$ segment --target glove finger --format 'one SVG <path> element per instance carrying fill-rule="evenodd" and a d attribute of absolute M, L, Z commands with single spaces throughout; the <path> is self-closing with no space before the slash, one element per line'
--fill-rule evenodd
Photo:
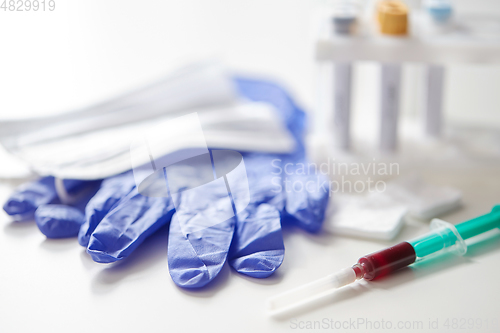
<path fill-rule="evenodd" d="M 91 256 L 94 261 L 101 263 L 111 263 L 125 258 L 131 253 L 149 236 L 161 227 L 170 221 L 174 208 L 170 198 L 146 197 L 134 190 L 115 207 L 112 211 L 108 213 L 96 227 L 90 237 L 87 251 Z"/>
<path fill-rule="evenodd" d="M 170 273 L 173 280 L 178 286 L 186 288 L 197 288 L 202 287 L 214 279 L 220 271 L 225 263 L 235 228 L 235 217 L 232 203 L 223 178 L 219 178 L 206 184 L 176 194 L 172 197 L 176 207 L 176 214 L 170 226 L 168 250 L 168 260 Z"/>
<path fill-rule="evenodd" d="M 85 220 L 80 229 L 78 236 L 79 244 L 84 247 L 87 247 L 91 236 L 97 226 L 108 213 L 124 198 L 134 189 L 135 185 L 134 179 L 131 172 L 126 172 L 128 173 L 106 179 L 102 182 L 101 186 L 95 195 L 90 200 L 85 208 Z"/>
<path fill-rule="evenodd" d="M 42 205 L 35 211 L 35 221 L 40 231 L 49 238 L 64 238 L 77 236 L 80 228 L 84 222 L 85 218 L 82 212 L 76 208 L 64 205 L 59 205 L 49 204 L 47 205 Z"/>
<path fill-rule="evenodd" d="M 214 279 L 220 271 L 225 263 L 234 231 L 235 217 L 201 231 L 193 232 L 186 235 L 182 230 L 176 213 L 172 220 L 170 227 L 168 249 L 168 261 L 170 274 L 174 282 L 177 285 L 184 288 L 199 288 L 204 286 Z"/>
<path fill-rule="evenodd" d="M 322 227 L 329 198 L 329 192 L 328 181 L 321 175 L 315 175 L 311 174 L 305 175 L 300 175 L 294 174 L 286 178 L 286 181 L 283 190 L 286 196 L 285 211 L 282 217 L 283 224 L 290 224 L 295 225 L 309 232 L 314 233 L 319 232 Z"/>
<path fill-rule="evenodd" d="M 21 185 L 10 197 L 4 205 L 3 208 L 8 215 L 14 216 L 17 220 L 22 221 L 32 219 L 37 208 L 41 205 L 58 202 L 58 195 L 55 186 L 54 177 L 50 176 L 48 177 L 44 177 L 38 180 Z M 64 180 L 63 184 L 68 194 L 74 194 L 88 187 L 88 185 L 95 186 L 95 181 L 69 180 Z"/>
<path fill-rule="evenodd" d="M 57 198 L 53 177 L 45 177 L 36 181 L 27 183 L 20 186 L 9 198 L 3 206 L 4 211 L 9 215 L 14 216 L 17 220 L 22 221 L 32 219 L 36 210 L 40 205 L 49 203 L 53 201 Z"/>
<path fill-rule="evenodd" d="M 67 199 L 71 197 L 72 205 L 66 204 L 48 204 L 39 206 L 36 210 L 34 216 L 35 221 L 40 231 L 49 238 L 64 238 L 77 236 L 82 225 L 85 221 L 85 217 L 83 213 L 84 208 L 95 193 L 100 181 L 62 180 L 64 194 L 58 193 L 59 195 L 63 195 Z M 53 200 L 54 203 L 60 200 Z M 56 190 L 58 185 L 55 184 Z"/>
<path fill-rule="evenodd" d="M 280 217 L 278 210 L 273 206 L 266 204 L 262 204 L 259 206 L 249 206 L 242 212 L 237 215 L 237 221 L 235 233 L 230 249 L 229 260 L 230 265 L 237 271 L 242 274 L 257 278 L 265 278 L 271 275 L 283 262 L 285 249 L 281 230 Z"/>

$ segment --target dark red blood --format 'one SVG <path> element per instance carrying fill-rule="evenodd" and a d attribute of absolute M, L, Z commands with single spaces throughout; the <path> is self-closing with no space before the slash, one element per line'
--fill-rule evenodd
<path fill-rule="evenodd" d="M 403 242 L 380 251 L 367 255 L 359 259 L 358 262 L 363 268 L 364 272 L 364 279 L 371 280 L 385 276 L 394 271 L 412 264 L 416 259 L 416 254 L 413 247 L 408 242 Z"/>

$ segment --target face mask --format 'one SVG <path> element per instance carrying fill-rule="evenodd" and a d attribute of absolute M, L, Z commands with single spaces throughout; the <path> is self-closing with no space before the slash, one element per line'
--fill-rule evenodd
<path fill-rule="evenodd" d="M 278 153 L 287 153 L 295 148 L 294 141 L 272 105 L 242 100 L 237 94 L 230 74 L 219 64 L 209 63 L 189 66 L 174 73 L 165 79 L 157 83 L 92 107 L 60 115 L 19 121 L 0 121 L 0 142 L 8 151 L 27 163 L 33 171 L 41 175 L 50 175 L 60 178 L 83 179 L 100 179 L 112 176 L 131 169 L 130 145 L 136 137 L 168 124 L 174 119 L 193 113 L 197 114 L 208 147 L 246 151 L 260 151 Z M 191 148 L 175 142 L 163 142 L 157 149 L 163 154 Z"/>

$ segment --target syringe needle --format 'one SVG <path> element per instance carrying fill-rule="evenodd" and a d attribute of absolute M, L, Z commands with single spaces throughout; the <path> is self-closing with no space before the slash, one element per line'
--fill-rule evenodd
<path fill-rule="evenodd" d="M 327 294 L 341 287 L 356 281 L 356 274 L 353 268 L 346 268 L 335 273 L 315 281 L 291 290 L 276 296 L 269 299 L 268 298 L 267 309 L 271 315 L 275 315 L 281 313 L 306 305 Z"/>

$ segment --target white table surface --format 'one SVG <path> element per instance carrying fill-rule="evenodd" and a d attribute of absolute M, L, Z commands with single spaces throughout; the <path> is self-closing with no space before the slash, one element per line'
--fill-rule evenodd
<path fill-rule="evenodd" d="M 324 234 L 314 236 L 295 230 L 284 230 L 286 254 L 282 267 L 270 278 L 261 280 L 244 277 L 234 272 L 226 265 L 210 286 L 203 291 L 185 291 L 175 286 L 170 278 L 167 266 L 167 232 L 163 230 L 148 240 L 125 261 L 112 265 L 95 264 L 74 239 L 60 240 L 48 240 L 38 230 L 34 223 L 15 223 L 2 213 L 0 239 L 0 331 L 5 332 L 131 332 L 143 330 L 149 332 L 267 332 L 288 331 L 305 327 L 311 322 L 348 321 L 368 320 L 373 322 L 390 321 L 394 328 L 398 325 L 414 325 L 415 331 L 428 331 L 429 320 L 438 320 L 439 331 L 498 332 L 499 308 L 497 297 L 500 292 L 498 280 L 498 265 L 500 257 L 500 232 L 494 232 L 482 246 L 471 246 L 466 257 L 454 257 L 417 268 L 405 269 L 394 275 L 378 282 L 360 283 L 347 287 L 332 297 L 324 299 L 305 311 L 276 319 L 268 318 L 264 308 L 266 298 L 324 276 L 338 269 L 352 265 L 360 256 L 377 250 L 401 240 L 412 238 L 426 231 L 429 224 L 423 221 L 411 221 L 393 242 L 380 242 L 338 237 Z M 427 179 L 439 184 L 452 184 L 463 191 L 465 205 L 461 210 L 443 217 L 453 224 L 486 212 L 498 201 L 500 184 L 497 167 L 472 170 L 428 170 L 424 174 Z M 480 321 L 483 326 L 474 330 L 446 329 L 446 321 L 458 320 L 460 324 L 469 320 Z M 5 181 L 2 185 L 2 203 L 8 191 Z M 372 331 L 362 325 L 359 331 Z"/>
<path fill-rule="evenodd" d="M 271 278 L 260 280 L 243 277 L 226 266 L 212 284 L 203 291 L 187 291 L 177 288 L 170 278 L 167 265 L 167 235 L 165 229 L 147 241 L 128 259 L 114 265 L 95 264 L 74 239 L 48 241 L 38 230 L 34 223 L 14 223 L 1 211 L 0 216 L 0 332 L 270 332 L 293 331 L 335 331 L 329 326 L 341 322 L 372 321 L 373 329 L 351 326 L 339 331 L 385 331 L 376 326 L 391 321 L 392 331 L 419 331 L 499 332 L 499 285 L 500 233 L 495 233 L 481 246 L 472 246 L 465 257 L 404 270 L 380 282 L 358 283 L 302 312 L 276 319 L 269 318 L 263 310 L 266 298 L 326 275 L 335 270 L 352 265 L 360 256 L 427 231 L 428 221 L 410 221 L 393 242 L 380 242 L 338 237 L 334 235 L 311 235 L 295 230 L 284 230 L 286 256 L 283 265 Z M 57 1 L 55 13 L 0 13 L 1 54 L 2 74 L 0 78 L 0 117 L 9 118 L 59 111 L 107 96 L 160 76 L 189 55 L 219 54 L 237 68 L 274 75 L 285 81 L 306 105 L 312 105 L 313 51 L 307 35 L 308 17 L 305 13 L 317 3 L 302 1 L 219 1 L 207 2 L 192 0 L 159 2 L 151 1 Z M 442 168 L 429 167 L 420 171 L 426 179 L 436 184 L 455 186 L 464 192 L 464 208 L 442 218 L 454 224 L 487 212 L 500 200 L 500 181 L 498 165 L 478 166 L 472 168 L 457 166 Z M 4 180 L 0 182 L 0 202 L 4 202 L 16 181 Z M 468 328 L 469 319 L 483 327 Z M 319 329 L 306 329 L 316 322 L 323 325 Z M 407 325 L 409 329 L 397 329 L 398 325 Z M 496 95 L 486 102 L 492 105 Z"/>

